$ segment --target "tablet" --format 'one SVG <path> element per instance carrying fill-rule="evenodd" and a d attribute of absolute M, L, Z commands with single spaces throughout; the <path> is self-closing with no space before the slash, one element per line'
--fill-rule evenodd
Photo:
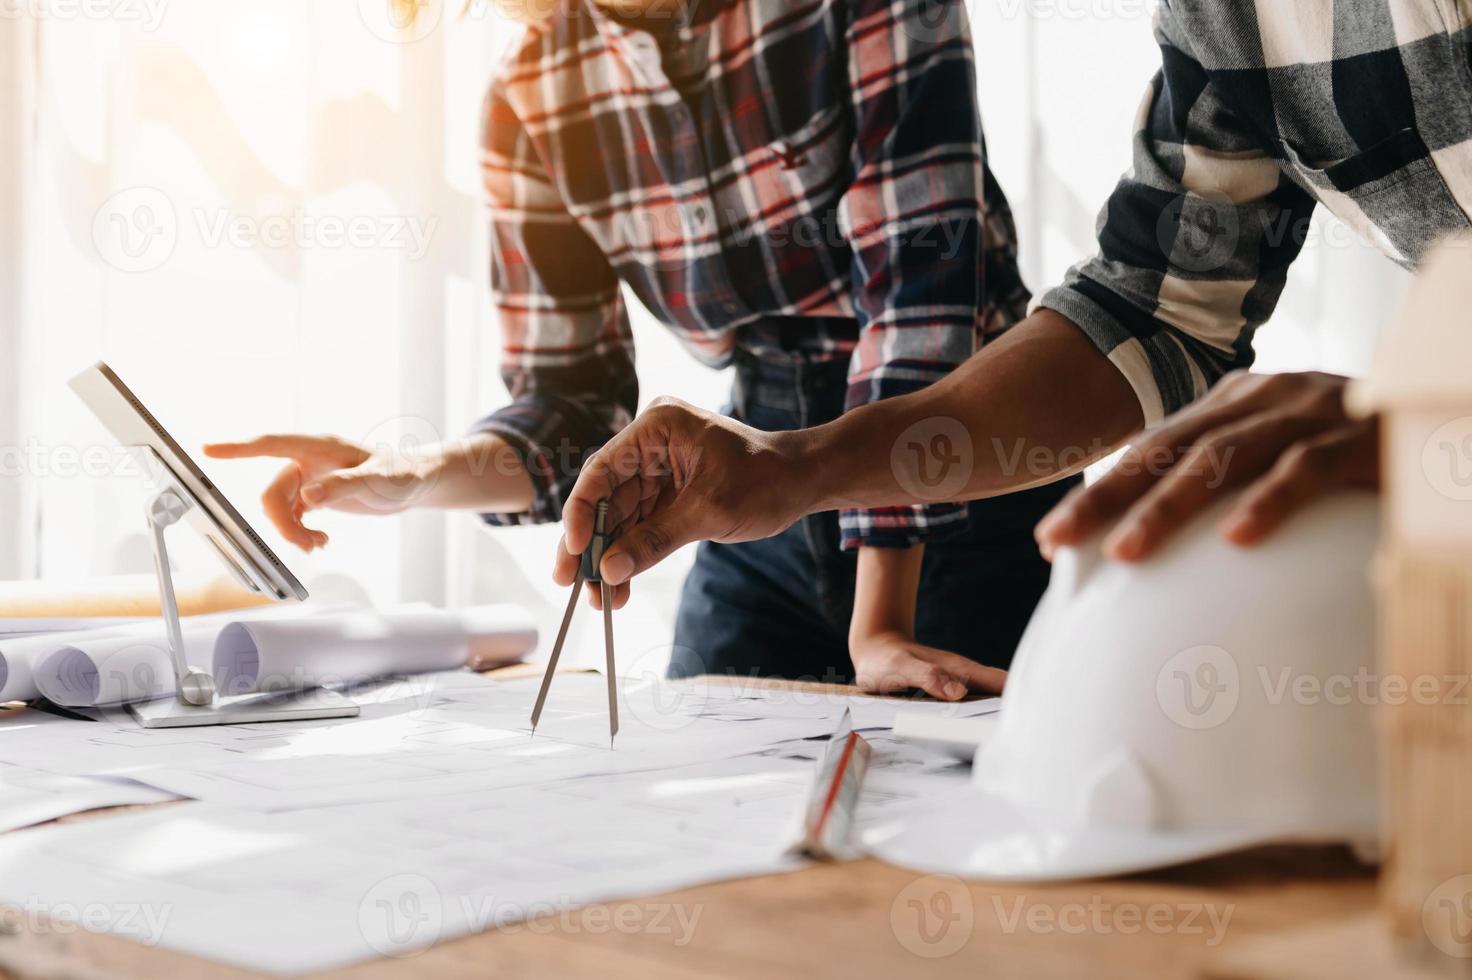
<path fill-rule="evenodd" d="M 122 446 L 151 449 L 169 470 L 182 491 L 192 499 L 186 520 L 207 540 L 235 578 L 248 590 L 267 593 L 281 600 L 306 600 L 307 590 L 161 424 L 107 364 L 99 362 L 70 380 L 69 385 Z"/>

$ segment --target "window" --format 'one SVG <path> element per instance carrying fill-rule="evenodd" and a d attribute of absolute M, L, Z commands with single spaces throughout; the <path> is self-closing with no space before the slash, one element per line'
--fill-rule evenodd
<path fill-rule="evenodd" d="M 0 575 L 65 577 L 149 569 L 140 494 L 100 431 L 63 382 L 94 359 L 108 359 L 187 445 L 274 430 L 330 431 L 369 441 L 434 438 L 458 432 L 506 397 L 496 373 L 497 333 L 485 300 L 486 255 L 477 166 L 480 99 L 498 54 L 520 29 L 478 7 L 459 19 L 439 2 L 423 2 L 421 22 L 404 32 L 390 22 L 385 0 L 133 0 L 61 5 L 37 0 L 0 19 L 0 118 L 10 150 L 0 167 L 0 226 L 0 445 L 10 449 L 0 491 Z M 973 2 L 984 116 L 994 165 L 1018 212 L 1028 281 L 1040 289 L 1093 247 L 1093 218 L 1128 159 L 1132 119 L 1158 57 L 1142 1 Z M 317 520 L 334 538 L 324 553 L 289 560 L 317 592 L 365 593 L 378 600 L 520 601 L 546 613 L 564 599 L 547 578 L 555 529 L 480 530 L 469 515 L 418 514 L 380 521 L 326 513 Z M 1358 247 L 1314 248 L 1303 261 L 1279 319 L 1263 336 L 1264 366 L 1358 369 L 1402 287 L 1390 264 Z M 634 306 L 643 397 L 670 393 L 713 408 L 724 402 L 727 378 L 702 368 Z M 675 561 L 642 584 L 628 616 L 648 620 L 654 636 L 671 619 L 684 564 Z M 254 500 L 275 469 L 271 463 L 209 464 L 209 471 L 255 520 Z M 180 543 L 180 563 L 213 575 L 213 559 Z"/>

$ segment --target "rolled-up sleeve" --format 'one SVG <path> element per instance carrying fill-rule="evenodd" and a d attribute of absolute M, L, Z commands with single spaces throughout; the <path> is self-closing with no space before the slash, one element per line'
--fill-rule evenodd
<path fill-rule="evenodd" d="M 973 354 L 983 322 L 986 227 L 984 165 L 972 46 L 964 8 L 960 0 L 902 0 L 898 3 L 856 0 L 846 33 L 854 124 L 854 181 L 839 203 L 839 219 L 853 251 L 852 296 L 861 334 L 850 363 L 846 409 L 913 392 L 944 377 Z M 964 505 L 940 504 L 843 511 L 840 516 L 843 546 L 905 547 L 964 531 L 968 518 Z"/>
<path fill-rule="evenodd" d="M 558 520 L 584 458 L 630 421 L 636 408 L 638 395 L 632 336 L 616 276 L 602 252 L 569 214 L 515 112 L 498 87 L 493 86 L 485 105 L 483 169 L 491 229 L 491 293 L 501 337 L 501 375 L 512 398 L 510 404 L 479 422 L 475 430 L 500 435 L 516 450 L 534 485 L 534 503 L 528 512 L 482 515 L 491 524 L 515 524 Z"/>
<path fill-rule="evenodd" d="M 1254 333 L 1275 309 L 1291 264 L 1301 252 L 1315 199 L 1285 175 L 1263 137 L 1233 112 L 1218 80 L 1198 62 L 1167 4 L 1161 4 L 1155 25 L 1163 61 L 1137 116 L 1132 169 L 1118 184 L 1098 221 L 1098 254 L 1072 269 L 1062 285 L 1043 294 L 1035 305 L 1057 311 L 1078 325 L 1124 375 L 1138 396 L 1147 425 L 1154 425 L 1200 396 L 1227 372 L 1252 365 Z"/>

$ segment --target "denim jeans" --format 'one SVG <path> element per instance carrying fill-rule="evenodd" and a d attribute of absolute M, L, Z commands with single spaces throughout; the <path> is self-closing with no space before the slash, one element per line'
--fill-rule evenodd
<path fill-rule="evenodd" d="M 670 676 L 682 677 L 708 673 L 812 679 L 841 683 L 854 679 L 847 648 L 857 557 L 839 547 L 838 514 L 830 512 L 808 516 L 772 539 L 739 544 L 702 543 L 681 597 Z M 1078 480 L 1073 478 L 1044 487 L 970 504 L 970 522 L 965 533 L 926 546 L 915 630 L 919 642 L 955 652 L 987 665 L 1008 668 L 1021 635 L 1049 580 L 1050 567 L 1040 554 L 1033 537 L 1034 526 Z M 841 415 L 846 389 L 846 364 L 813 362 L 783 365 L 740 357 L 728 415 L 763 431 L 782 431 L 822 424 Z"/>

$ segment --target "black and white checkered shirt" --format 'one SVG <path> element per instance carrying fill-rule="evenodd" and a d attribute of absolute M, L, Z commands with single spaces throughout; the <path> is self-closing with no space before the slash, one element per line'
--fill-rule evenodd
<path fill-rule="evenodd" d="M 1472 203 L 1472 1 L 1460 0 L 1161 0 L 1155 24 L 1163 62 L 1138 115 L 1132 169 L 1120 182 L 1099 220 L 1099 252 L 1037 302 L 1077 322 L 1132 382 L 1150 425 L 1198 397 L 1227 371 L 1251 365 L 1253 333 L 1271 314 L 1307 234 L 1310 215 L 1319 202 L 1399 263 L 1412 269 L 1438 237 L 1468 227 Z"/>

